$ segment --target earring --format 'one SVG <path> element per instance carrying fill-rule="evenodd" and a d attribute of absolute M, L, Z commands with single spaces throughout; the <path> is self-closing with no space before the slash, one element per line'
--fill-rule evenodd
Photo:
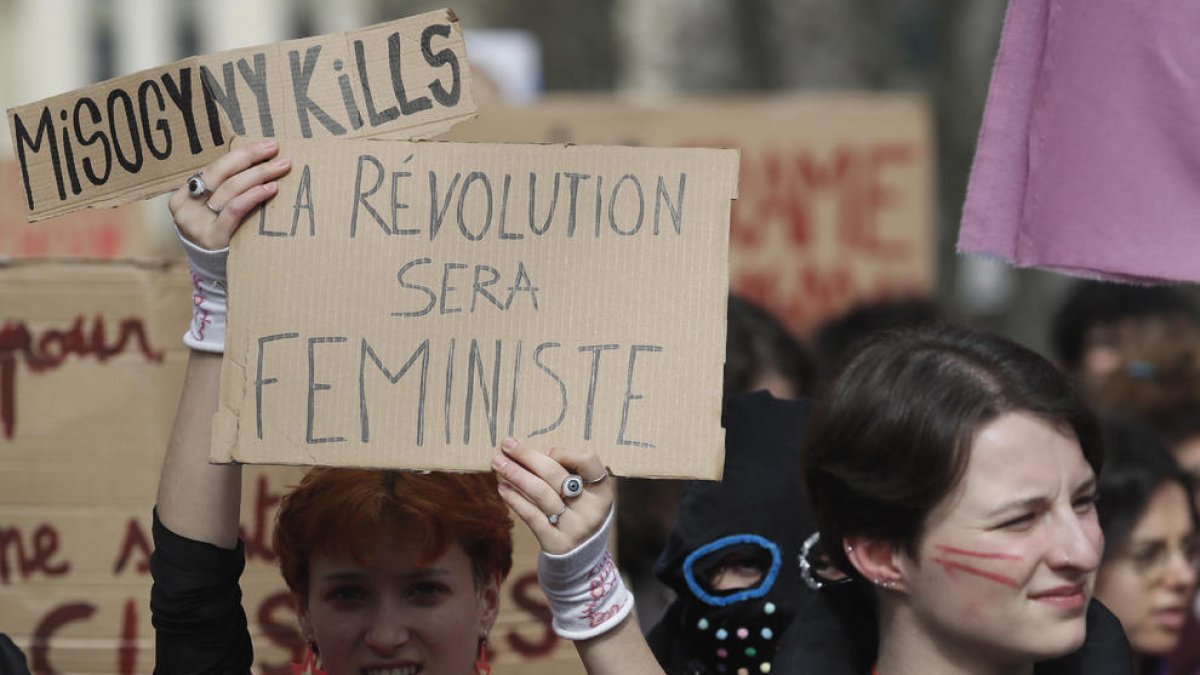
<path fill-rule="evenodd" d="M 325 675 L 315 641 L 310 641 L 305 651 L 304 659 L 303 663 L 293 663 L 289 665 L 291 675 Z"/>
<path fill-rule="evenodd" d="M 474 666 L 476 675 L 491 675 L 491 667 L 488 662 L 488 658 L 486 644 L 486 634 L 479 639 L 479 652 Z"/>

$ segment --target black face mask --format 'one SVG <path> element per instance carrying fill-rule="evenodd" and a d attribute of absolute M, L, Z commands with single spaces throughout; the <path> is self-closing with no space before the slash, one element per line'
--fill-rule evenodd
<path fill-rule="evenodd" d="M 684 576 L 692 597 L 681 596 L 680 600 L 686 603 L 679 638 L 688 657 L 681 673 L 737 675 L 742 672 L 752 675 L 770 672 L 778 639 L 792 618 L 790 609 L 792 605 L 783 594 L 787 592 L 777 582 L 783 563 L 779 547 L 773 542 L 761 536 L 748 534 L 722 537 L 698 549 L 684 561 Z M 739 567 L 761 570 L 761 578 L 751 587 L 724 591 L 713 590 L 710 580 L 717 576 L 730 560 L 736 560 Z"/>

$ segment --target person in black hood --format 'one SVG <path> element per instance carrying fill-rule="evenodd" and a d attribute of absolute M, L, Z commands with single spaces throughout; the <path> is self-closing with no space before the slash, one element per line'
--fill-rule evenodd
<path fill-rule="evenodd" d="M 684 490 L 676 523 L 654 568 L 656 577 L 675 591 L 678 597 L 646 637 L 657 659 L 668 675 L 702 675 L 710 673 L 770 672 L 777 641 L 795 615 L 803 590 L 796 561 L 804 536 L 814 530 L 798 469 L 801 436 L 810 410 L 807 402 L 774 399 L 766 390 L 729 398 L 722 416 L 726 434 L 725 476 L 721 482 L 691 481 Z"/>

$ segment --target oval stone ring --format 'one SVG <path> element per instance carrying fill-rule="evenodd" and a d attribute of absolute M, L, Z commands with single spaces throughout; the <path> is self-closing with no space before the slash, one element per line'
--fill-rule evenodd
<path fill-rule="evenodd" d="M 574 498 L 579 496 L 583 493 L 585 482 L 581 476 L 574 474 L 569 474 L 563 481 L 560 488 L 560 494 L 565 499 Z"/>

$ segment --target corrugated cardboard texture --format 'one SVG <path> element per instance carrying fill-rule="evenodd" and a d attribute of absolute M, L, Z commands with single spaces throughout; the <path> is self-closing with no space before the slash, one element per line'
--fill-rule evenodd
<path fill-rule="evenodd" d="M 491 109 L 439 138 L 458 141 L 561 142 L 669 146 L 737 147 L 741 149 L 740 197 L 734 205 L 731 230 L 730 279 L 733 290 L 770 308 L 800 333 L 860 301 L 911 293 L 932 293 L 935 276 L 934 144 L 930 111 L 922 99 L 910 95 L 806 94 L 782 97 L 687 98 L 655 105 L 637 105 L 610 98 L 574 96 L 551 97 L 531 107 Z"/>
<path fill-rule="evenodd" d="M 0 627 L 23 648 L 36 672 L 150 674 L 153 667 L 153 635 L 148 608 L 150 581 L 146 568 L 150 547 L 150 520 L 159 469 L 182 382 L 186 351 L 179 340 L 189 318 L 191 289 L 185 269 L 177 265 L 138 265 L 122 263 L 29 261 L 0 266 L 0 548 Z M 290 602 L 269 550 L 275 506 L 282 492 L 299 479 L 297 470 L 278 467 L 246 467 L 242 524 L 249 562 L 241 584 L 257 657 L 255 673 L 288 673 L 286 666 L 301 643 Z M 515 567 L 503 591 L 501 616 L 491 636 L 500 675 L 583 673 L 571 644 L 555 638 L 535 576 L 536 544 L 523 526 L 516 526 Z"/>
<path fill-rule="evenodd" d="M 213 458 L 219 461 L 486 470 L 499 441 L 511 434 L 545 446 L 587 444 L 620 475 L 718 478 L 722 467 L 723 435 L 719 419 L 725 328 L 729 208 L 736 193 L 737 152 L 729 150 L 354 141 L 288 143 L 280 150 L 294 165 L 265 211 L 249 217 L 234 239 L 229 271 L 232 301 Z"/>
<path fill-rule="evenodd" d="M 468 64 L 457 18 L 447 9 L 353 31 L 201 56 L 115 79 L 8 110 L 14 152 L 20 163 L 29 220 L 37 220 L 86 207 L 127 202 L 177 189 L 189 175 L 221 155 L 231 137 L 243 135 L 289 138 L 426 137 L 474 115 Z"/>
<path fill-rule="evenodd" d="M 29 223 L 25 217 L 26 207 L 24 190 L 20 180 L 20 168 L 15 160 L 0 159 L 0 257 L 25 258 L 79 258 L 106 259 L 128 258 L 144 259 L 156 256 L 161 244 L 142 217 L 141 205 L 127 205 L 109 209 L 87 210 L 68 214 L 37 223 Z"/>

